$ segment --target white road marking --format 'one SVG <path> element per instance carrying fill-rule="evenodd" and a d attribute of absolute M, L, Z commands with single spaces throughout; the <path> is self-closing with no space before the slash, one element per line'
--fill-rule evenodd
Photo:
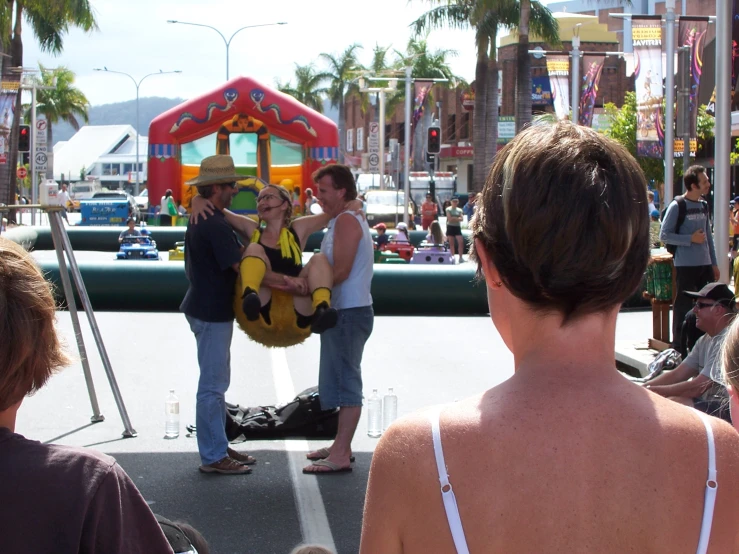
<path fill-rule="evenodd" d="M 289 468 L 303 540 L 307 543 L 323 545 L 331 550 L 336 551 L 324 504 L 317 481 L 318 477 L 303 474 L 302 469 L 308 462 L 304 455 L 310 450 L 307 440 L 292 440 L 284 440 L 284 446 L 288 456 Z M 290 373 L 284 349 L 271 349 L 272 370 L 278 401 L 282 402 L 294 398 L 296 394 L 293 381 Z"/>

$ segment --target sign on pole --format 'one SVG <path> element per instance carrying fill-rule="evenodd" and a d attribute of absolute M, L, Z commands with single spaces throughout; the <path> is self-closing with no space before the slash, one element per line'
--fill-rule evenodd
<path fill-rule="evenodd" d="M 34 156 L 35 166 L 35 170 L 38 172 L 42 172 L 47 170 L 47 155 L 46 146 L 42 146 L 36 145 L 36 151 Z"/>
<path fill-rule="evenodd" d="M 380 158 L 379 129 L 379 123 L 373 122 L 369 125 L 368 148 L 369 157 L 368 160 L 368 168 L 371 173 L 379 172 Z"/>
<path fill-rule="evenodd" d="M 38 145 L 47 145 L 47 131 L 48 123 L 46 119 L 40 119 L 35 122 L 36 124 L 35 143 Z"/>
<path fill-rule="evenodd" d="M 17 170 L 17 177 L 20 179 L 25 179 L 27 176 L 27 171 L 25 167 L 19 167 Z"/>

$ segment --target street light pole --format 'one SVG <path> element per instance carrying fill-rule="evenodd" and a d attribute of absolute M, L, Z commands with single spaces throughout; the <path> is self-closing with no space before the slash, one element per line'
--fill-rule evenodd
<path fill-rule="evenodd" d="M 231 41 L 240 32 L 245 29 L 269 26 L 282 25 L 286 25 L 288 22 L 280 22 L 245 26 L 238 29 L 233 33 L 229 39 L 226 39 L 222 32 L 215 27 L 209 25 L 175 20 L 167 20 L 167 23 L 172 24 L 179 24 L 202 27 L 214 30 L 223 40 L 226 48 L 226 79 L 228 82 L 230 73 L 229 68 L 229 53 Z"/>
<path fill-rule="evenodd" d="M 575 124 L 579 124 L 579 109 L 580 87 L 580 38 L 578 34 L 572 36 L 572 71 L 571 102 L 572 122 Z M 578 25 L 575 32 L 579 31 Z"/>
<path fill-rule="evenodd" d="M 139 119 L 139 91 L 141 83 L 148 77 L 155 75 L 163 75 L 167 74 L 182 73 L 182 70 L 164 71 L 160 70 L 159 72 L 151 73 L 144 76 L 137 82 L 134 77 L 127 73 L 108 69 L 106 67 L 102 68 L 95 68 L 94 71 L 100 71 L 124 75 L 130 78 L 136 87 L 136 141 L 135 145 L 136 151 L 136 163 L 135 161 L 136 176 L 134 192 L 134 196 L 138 196 L 140 193 L 140 173 L 139 150 L 140 122 Z"/>
<path fill-rule="evenodd" d="M 675 81 L 674 72 L 675 24 L 675 0 L 666 0 L 665 29 L 666 51 L 665 78 L 665 115 L 664 138 L 664 194 L 663 205 L 667 206 L 672 201 L 674 194 L 673 190 L 674 182 L 674 102 L 675 96 L 674 85 Z"/>
<path fill-rule="evenodd" d="M 405 111 L 404 134 L 404 188 L 406 201 L 404 203 L 404 221 L 407 225 L 409 221 L 410 181 L 410 163 L 411 115 L 411 92 L 412 66 L 409 64 L 405 69 Z"/>

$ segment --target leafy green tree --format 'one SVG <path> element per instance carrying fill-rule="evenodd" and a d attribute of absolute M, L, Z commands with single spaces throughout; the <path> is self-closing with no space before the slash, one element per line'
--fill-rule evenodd
<path fill-rule="evenodd" d="M 520 20 L 521 4 L 514 0 L 428 0 L 437 5 L 411 24 L 417 34 L 430 29 L 447 27 L 451 28 L 474 29 L 477 55 L 475 78 L 475 102 L 473 118 L 474 128 L 473 144 L 474 148 L 473 190 L 481 190 L 487 173 L 486 168 L 491 165 L 497 149 L 498 125 L 498 87 L 497 36 L 499 28 L 515 28 Z M 531 24 L 534 31 L 552 45 L 559 44 L 558 26 L 550 11 L 536 0 L 531 5 Z"/>
<path fill-rule="evenodd" d="M 446 79 L 446 81 L 439 84 L 446 88 L 455 88 L 463 79 L 453 73 L 449 65 L 449 58 L 457 55 L 456 51 L 449 49 L 442 49 L 430 50 L 426 38 L 411 38 L 408 43 L 405 52 L 396 51 L 397 58 L 396 65 L 399 68 L 410 65 L 412 78 L 417 80 L 430 79 Z M 415 127 L 412 138 L 413 146 L 412 158 L 414 171 L 425 169 L 424 138 L 427 129 L 431 124 L 433 111 L 430 107 L 434 101 L 433 95 L 429 92 L 424 101 L 423 118 Z M 393 113 L 395 104 L 405 100 L 405 93 L 404 88 L 395 93 L 388 104 L 389 108 L 387 113 Z"/>
<path fill-rule="evenodd" d="M 280 91 L 291 96 L 308 107 L 320 113 L 323 113 L 323 99 L 329 90 L 324 84 L 329 77 L 327 73 L 318 73 L 312 63 L 302 66 L 295 63 L 295 73 L 296 83 L 294 87 L 289 80 L 284 86 L 277 81 L 277 86 Z"/>
<path fill-rule="evenodd" d="M 339 142 L 341 146 L 339 150 L 339 161 L 343 163 L 343 154 L 346 143 L 346 96 L 354 92 L 358 92 L 358 85 L 354 81 L 357 71 L 363 69 L 357 58 L 357 51 L 363 47 L 356 43 L 349 46 L 339 55 L 323 53 L 319 56 L 328 66 L 326 73 L 329 79 L 328 94 L 332 107 L 339 109 Z"/>
<path fill-rule="evenodd" d="M 40 75 L 38 80 L 37 101 L 37 113 L 44 116 L 47 122 L 48 166 L 46 178 L 53 179 L 53 127 L 61 121 L 67 122 L 76 130 L 80 129 L 79 117 L 87 124 L 89 121 L 89 102 L 82 91 L 74 87 L 75 75 L 72 71 L 65 67 L 60 67 L 53 71 L 47 71 L 43 65 L 39 63 Z M 26 113 L 26 118 L 30 117 L 30 108 Z"/>
<path fill-rule="evenodd" d="M 0 3 L 0 52 L 11 54 L 9 59 L 3 58 L 1 63 L 10 67 L 23 67 L 23 39 L 22 30 L 24 21 L 28 23 L 36 38 L 42 51 L 57 55 L 61 54 L 65 36 L 71 27 L 77 27 L 89 32 L 97 28 L 92 6 L 89 0 L 6 0 Z M 0 201 L 8 202 L 15 197 L 16 187 L 16 176 L 15 169 L 18 157 L 17 144 L 14 139 L 11 143 L 10 163 L 0 165 Z M 16 138 L 20 117 L 15 117 L 13 123 L 12 136 Z M 21 113 L 21 95 L 19 94 L 16 101 L 15 113 Z"/>
<path fill-rule="evenodd" d="M 612 103 L 605 104 L 604 108 L 611 125 L 605 134 L 622 144 L 638 162 L 648 182 L 653 182 L 660 190 L 664 179 L 664 164 L 662 159 L 639 157 L 636 152 L 637 121 L 636 94 L 633 90 L 625 94 L 624 105 L 620 108 Z M 699 106 L 698 119 L 696 130 L 699 150 L 713 135 L 713 118 L 705 113 L 705 106 Z M 676 158 L 674 175 L 676 179 L 682 176 L 682 158 Z M 679 191 L 682 186 L 678 184 L 674 190 Z M 661 113 L 664 126 L 664 108 Z"/>

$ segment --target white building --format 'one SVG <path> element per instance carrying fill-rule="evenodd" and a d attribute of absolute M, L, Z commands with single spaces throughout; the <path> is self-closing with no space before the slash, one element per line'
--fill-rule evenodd
<path fill-rule="evenodd" d="M 131 125 L 108 125 L 106 126 L 84 126 L 68 141 L 59 142 L 54 145 L 54 179 L 58 181 L 76 181 L 88 179 L 99 179 L 104 187 L 111 189 L 124 189 L 132 193 L 136 182 L 136 132 Z M 147 164 L 148 138 L 139 135 L 138 140 L 140 181 L 142 190 L 147 178 Z"/>

